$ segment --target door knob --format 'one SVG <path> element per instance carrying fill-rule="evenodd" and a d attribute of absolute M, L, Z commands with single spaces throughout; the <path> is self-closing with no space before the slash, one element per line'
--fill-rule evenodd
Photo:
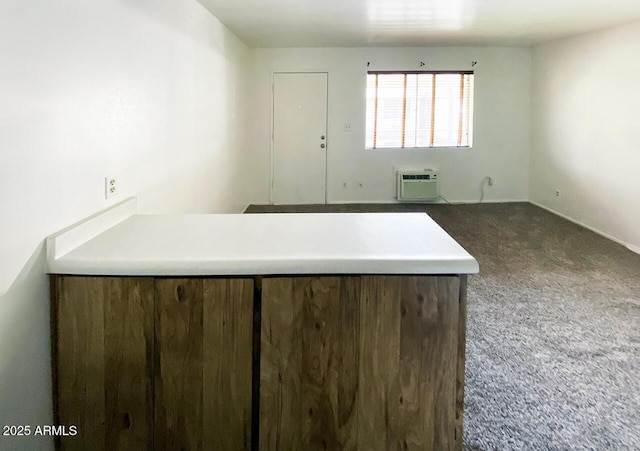
<path fill-rule="evenodd" d="M 325 135 L 321 135 L 321 139 L 324 140 L 325 139 Z"/>
<path fill-rule="evenodd" d="M 324 149 L 325 148 L 325 144 L 323 143 L 319 146 Z"/>

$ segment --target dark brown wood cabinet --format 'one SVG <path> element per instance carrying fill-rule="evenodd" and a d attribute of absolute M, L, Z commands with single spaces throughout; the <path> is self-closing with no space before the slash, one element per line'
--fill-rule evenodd
<path fill-rule="evenodd" d="M 169 278 L 155 280 L 155 396 L 154 449 L 162 450 L 249 450 L 251 445 L 251 412 L 253 311 L 253 279 L 177 279 Z"/>
<path fill-rule="evenodd" d="M 315 450 L 434 450 L 462 449 L 461 425 L 464 371 L 464 314 L 463 278 L 456 276 L 437 277 L 423 276 L 364 276 L 360 277 L 294 277 L 264 279 L 262 286 L 262 311 L 260 381 L 260 450 L 296 449 Z"/>
<path fill-rule="evenodd" d="M 67 450 L 190 450 L 219 449 L 240 450 L 251 449 L 251 411 L 253 311 L 253 279 L 178 279 L 121 277 L 52 276 L 52 327 L 54 414 L 56 424 L 77 425 L 78 435 L 59 438 L 57 447 Z"/>
<path fill-rule="evenodd" d="M 59 449 L 126 450 L 154 449 L 215 450 L 441 450 L 462 448 L 466 276 L 365 276 L 361 275 L 221 278 L 97 277 L 53 275 L 52 282 L 52 341 L 55 423 L 78 426 L 78 435 L 60 439 Z"/>
<path fill-rule="evenodd" d="M 358 345 L 359 315 L 358 309 L 361 279 L 357 277 L 289 277 L 264 279 L 262 285 L 262 301 L 260 369 L 260 450 L 294 449 L 357 449 L 357 406 L 359 343 Z"/>
<path fill-rule="evenodd" d="M 150 278 L 58 277 L 53 277 L 52 322 L 54 413 L 54 421 L 58 424 L 77 427 L 78 435 L 59 438 L 59 445 L 68 450 L 107 449 L 152 449 L 153 439 L 153 303 L 154 281 Z"/>

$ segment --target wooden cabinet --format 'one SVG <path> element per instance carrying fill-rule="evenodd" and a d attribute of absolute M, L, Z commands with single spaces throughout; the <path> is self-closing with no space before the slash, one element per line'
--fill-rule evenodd
<path fill-rule="evenodd" d="M 197 450 L 207 449 L 249 450 L 251 441 L 251 414 L 253 307 L 253 279 L 170 279 L 67 276 L 52 276 L 52 326 L 54 421 L 58 424 L 77 426 L 78 435 L 60 438 L 56 447 L 67 450 Z"/>
<path fill-rule="evenodd" d="M 153 396 L 152 392 L 153 364 L 153 278 L 54 277 L 52 311 L 53 355 L 54 420 L 57 424 L 77 426 L 78 436 L 61 437 L 61 445 L 67 450 L 136 449 L 153 449 Z"/>
<path fill-rule="evenodd" d="M 298 449 L 311 450 L 441 450 L 462 448 L 462 407 L 464 372 L 464 278 L 456 276 L 439 277 L 421 276 L 364 276 L 360 277 L 294 277 L 264 279 L 262 286 L 260 389 L 260 450 Z"/>
<path fill-rule="evenodd" d="M 52 340 L 55 423 L 78 426 L 78 436 L 62 438 L 57 445 L 62 449 L 123 450 L 157 449 L 210 450 L 441 450 L 462 448 L 466 276 L 350 276 L 223 278 L 169 278 L 52 276 Z"/>
<path fill-rule="evenodd" d="M 155 283 L 155 443 L 155 450 L 249 450 L 251 443 L 253 300 L 253 281 L 249 279 L 157 279 Z"/>
<path fill-rule="evenodd" d="M 306 449 L 356 449 L 357 425 L 356 396 L 358 387 L 359 349 L 358 339 L 359 321 L 359 303 L 361 279 L 357 277 L 296 277 L 263 279 L 262 298 L 260 380 L 260 450 Z"/>

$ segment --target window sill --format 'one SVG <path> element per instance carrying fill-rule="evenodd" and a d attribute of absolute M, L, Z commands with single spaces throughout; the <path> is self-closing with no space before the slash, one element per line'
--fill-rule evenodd
<path fill-rule="evenodd" d="M 474 148 L 471 146 L 443 146 L 441 147 L 389 147 L 365 148 L 366 151 L 417 151 L 440 150 L 469 150 Z"/>

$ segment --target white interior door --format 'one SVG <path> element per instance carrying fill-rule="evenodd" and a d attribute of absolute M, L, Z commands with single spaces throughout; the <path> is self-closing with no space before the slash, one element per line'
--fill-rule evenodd
<path fill-rule="evenodd" d="M 272 204 L 326 204 L 327 98 L 327 73 L 275 73 L 274 77 L 273 96 L 273 151 Z"/>

